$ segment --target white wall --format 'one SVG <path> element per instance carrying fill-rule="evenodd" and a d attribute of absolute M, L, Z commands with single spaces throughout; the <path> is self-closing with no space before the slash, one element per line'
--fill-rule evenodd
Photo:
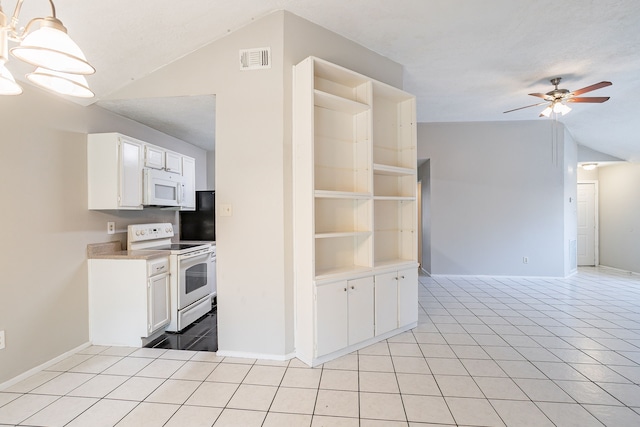
<path fill-rule="evenodd" d="M 599 221 L 600 264 L 640 274 L 640 163 L 621 163 L 604 166 L 598 168 L 599 190 Z"/>
<path fill-rule="evenodd" d="M 197 185 L 205 185 L 205 151 L 96 107 L 82 107 L 28 86 L 23 94 L 15 97 L 0 96 L 0 114 L 2 118 L 0 179 L 3 193 L 0 214 L 2 241 L 0 261 L 0 329 L 6 332 L 6 348 L 0 351 L 0 384 L 83 344 L 88 342 L 88 316 L 86 244 L 126 239 L 126 232 L 111 236 L 106 234 L 106 221 L 115 221 L 118 232 L 126 229 L 127 225 L 133 223 L 163 221 L 176 223 L 177 213 L 155 209 L 134 212 L 88 211 L 87 203 L 86 133 L 117 131 L 192 156 L 196 159 Z"/>
<path fill-rule="evenodd" d="M 562 124 L 546 120 L 542 121 L 451 123 L 420 123 L 418 129 L 418 159 L 430 159 L 431 179 L 431 274 L 541 276 L 564 276 L 566 272 L 565 250 L 568 246 L 565 230 L 565 166 L 564 133 Z M 523 264 L 523 257 L 528 257 L 528 264 Z"/>
<path fill-rule="evenodd" d="M 111 99 L 216 94 L 216 127 L 215 176 L 216 204 L 231 204 L 233 213 L 229 218 L 217 215 L 218 309 L 219 350 L 226 354 L 282 358 L 294 352 L 293 295 L 292 187 L 292 122 L 292 66 L 309 55 L 319 56 L 391 84 L 399 84 L 402 80 L 401 66 L 340 36 L 289 13 L 279 10 L 161 69 L 113 94 Z M 272 69 L 253 71 L 239 71 L 238 49 L 270 46 L 273 60 Z"/>

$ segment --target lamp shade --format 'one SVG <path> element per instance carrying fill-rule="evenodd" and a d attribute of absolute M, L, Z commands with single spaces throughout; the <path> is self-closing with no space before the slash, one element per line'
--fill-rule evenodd
<path fill-rule="evenodd" d="M 33 72 L 26 76 L 29 81 L 39 86 L 59 94 L 83 98 L 91 98 L 95 94 L 88 88 L 88 84 L 85 77 L 81 75 L 69 74 L 57 72 L 39 67 Z"/>
<path fill-rule="evenodd" d="M 0 95 L 18 95 L 22 93 L 22 89 L 15 81 L 15 80 L 9 71 L 0 60 Z"/>
<path fill-rule="evenodd" d="M 551 106 L 547 106 L 541 113 L 540 115 L 545 117 L 549 117 L 550 115 L 553 110 Z"/>
<path fill-rule="evenodd" d="M 78 46 L 68 35 L 64 27 L 56 18 L 45 18 L 40 28 L 28 34 L 19 45 L 11 49 L 11 53 L 16 57 L 30 64 L 59 72 L 77 74 L 91 74 L 96 71 L 86 60 L 84 55 Z"/>

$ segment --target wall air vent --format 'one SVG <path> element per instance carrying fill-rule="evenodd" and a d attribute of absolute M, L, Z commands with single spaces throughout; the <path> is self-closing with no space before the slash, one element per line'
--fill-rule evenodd
<path fill-rule="evenodd" d="M 243 49 L 239 51 L 240 67 L 241 70 L 253 70 L 260 69 L 271 68 L 271 58 L 270 49 L 268 46 L 267 48 L 263 48 Z"/>

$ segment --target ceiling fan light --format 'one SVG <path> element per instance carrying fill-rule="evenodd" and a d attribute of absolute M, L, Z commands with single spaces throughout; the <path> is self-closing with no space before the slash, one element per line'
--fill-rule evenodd
<path fill-rule="evenodd" d="M 0 95 L 18 95 L 22 93 L 22 88 L 18 85 L 10 72 L 0 60 Z"/>
<path fill-rule="evenodd" d="M 29 81 L 41 87 L 59 94 L 64 95 L 83 98 L 91 98 L 95 94 L 89 89 L 87 81 L 85 77 L 81 75 L 62 73 L 46 69 L 40 67 L 26 76 Z"/>
<path fill-rule="evenodd" d="M 555 113 L 559 113 L 562 115 L 564 115 L 571 111 L 571 108 L 561 102 L 556 102 L 553 108 L 553 110 Z"/>
<path fill-rule="evenodd" d="M 585 170 L 590 171 L 595 169 L 598 165 L 597 163 L 585 163 L 580 166 Z"/>
<path fill-rule="evenodd" d="M 541 112 L 541 116 L 548 117 L 549 117 L 551 113 L 553 110 L 551 105 L 549 105 Z"/>
<path fill-rule="evenodd" d="M 89 64 L 80 48 L 68 35 L 65 28 L 57 18 L 48 17 L 43 20 L 40 28 L 28 34 L 19 45 L 11 49 L 11 53 L 16 57 L 30 64 L 60 72 L 76 74 L 91 74 L 95 72 L 95 68 Z"/>

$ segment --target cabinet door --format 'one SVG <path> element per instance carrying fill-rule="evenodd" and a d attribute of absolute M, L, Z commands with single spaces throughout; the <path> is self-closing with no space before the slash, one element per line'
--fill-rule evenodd
<path fill-rule="evenodd" d="M 166 152 L 165 161 L 165 169 L 166 171 L 175 173 L 182 174 L 182 157 L 180 154 L 172 152 Z"/>
<path fill-rule="evenodd" d="M 328 354 L 348 346 L 347 323 L 348 316 L 347 303 L 347 293 L 348 285 L 346 280 L 325 285 L 317 286 L 316 291 L 316 357 Z"/>
<path fill-rule="evenodd" d="M 358 343 L 371 338 L 374 336 L 374 287 L 373 276 L 364 278 L 348 281 L 348 344 L 350 345 Z"/>
<path fill-rule="evenodd" d="M 398 275 L 395 271 L 391 273 L 381 274 L 375 276 L 375 334 L 379 335 L 398 328 Z"/>
<path fill-rule="evenodd" d="M 170 309 L 169 305 L 170 301 L 169 297 L 170 288 L 169 275 L 164 274 L 148 278 L 148 307 L 147 305 L 148 320 L 147 331 L 149 335 L 156 331 L 163 326 L 169 323 L 170 319 Z"/>
<path fill-rule="evenodd" d="M 124 139 L 120 139 L 120 153 L 119 194 L 118 203 L 120 207 L 140 207 L 142 204 L 142 145 L 138 143 Z"/>
<path fill-rule="evenodd" d="M 399 326 L 404 326 L 418 321 L 418 274 L 417 267 L 398 271 L 398 312 Z"/>
<path fill-rule="evenodd" d="M 188 157 L 182 157 L 182 171 L 184 182 L 184 187 L 183 185 L 184 192 L 182 202 L 182 209 L 189 210 L 195 209 L 196 202 L 195 201 L 195 159 Z"/>
<path fill-rule="evenodd" d="M 157 169 L 163 169 L 165 165 L 165 154 L 164 150 L 160 149 L 159 147 L 155 147 L 150 145 L 145 145 L 145 154 L 144 163 L 145 167 Z"/>

